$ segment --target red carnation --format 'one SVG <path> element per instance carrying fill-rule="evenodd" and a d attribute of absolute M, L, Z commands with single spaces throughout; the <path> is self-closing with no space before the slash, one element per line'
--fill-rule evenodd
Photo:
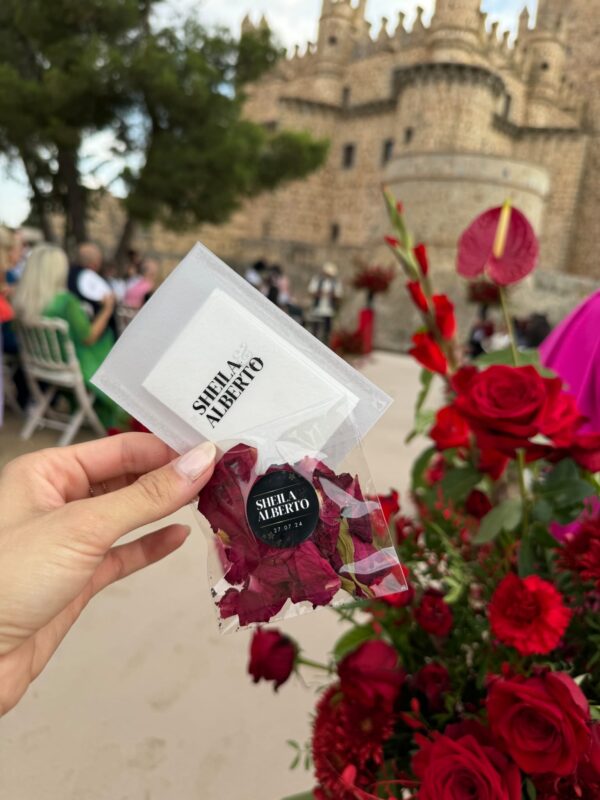
<path fill-rule="evenodd" d="M 392 646 L 381 640 L 366 641 L 342 660 L 338 666 L 338 671 L 341 687 L 345 696 L 361 706 L 372 707 L 377 704 L 392 709 L 403 681 L 403 674 L 399 668 L 397 652 Z"/>
<path fill-rule="evenodd" d="M 254 633 L 251 644 L 248 671 L 256 684 L 262 679 L 269 681 L 273 681 L 275 690 L 287 681 L 293 670 L 298 651 L 297 647 L 291 639 L 276 630 L 265 631 L 259 628 Z"/>
<path fill-rule="evenodd" d="M 492 732 L 501 746 L 525 773 L 534 775 L 548 773 L 560 776 L 568 775 L 574 771 L 580 758 L 589 750 L 591 742 L 589 725 L 590 715 L 588 703 L 584 695 L 577 685 L 567 674 L 559 672 L 546 672 L 530 678 L 519 676 L 508 680 L 500 679 L 493 683 L 490 689 L 487 702 L 488 716 Z"/>
<path fill-rule="evenodd" d="M 510 216 L 505 243 L 502 249 L 502 254 L 497 256 L 493 252 L 503 209 L 499 207 L 490 209 L 479 216 L 463 233 L 459 241 L 457 260 L 457 270 L 460 275 L 467 278 L 473 278 L 486 275 L 497 285 L 504 286 L 520 281 L 535 268 L 539 253 L 539 242 L 531 225 L 523 213 L 515 208 L 509 210 Z"/>
<path fill-rule="evenodd" d="M 433 339 L 430 334 L 424 332 L 413 335 L 412 340 L 414 345 L 409 352 L 420 364 L 430 371 L 444 375 L 447 373 L 448 366 L 446 357 L 440 347 Z"/>
<path fill-rule="evenodd" d="M 438 450 L 443 450 L 468 446 L 470 430 L 468 424 L 453 406 L 448 406 L 439 410 L 436 415 L 436 422 L 430 433 L 430 437 L 435 443 Z"/>
<path fill-rule="evenodd" d="M 452 339 L 456 333 L 457 327 L 454 311 L 454 306 L 446 295 L 434 295 L 432 299 L 434 305 L 436 325 L 443 339 L 448 340 Z"/>
<path fill-rule="evenodd" d="M 446 667 L 440 664 L 434 663 L 430 663 L 421 668 L 414 677 L 413 685 L 414 689 L 424 695 L 427 701 L 428 707 L 431 712 L 438 712 L 444 709 L 444 697 L 451 687 L 450 676 Z"/>
<path fill-rule="evenodd" d="M 420 604 L 415 611 L 415 618 L 419 625 L 428 633 L 437 636 L 447 636 L 451 631 L 453 624 L 453 615 L 452 610 L 448 604 L 444 601 L 442 593 L 436 590 L 430 589 L 424 593 Z"/>
<path fill-rule="evenodd" d="M 558 646 L 568 626 L 572 612 L 565 606 L 562 595 L 552 584 L 534 575 L 522 579 L 511 573 L 504 578 L 497 588 L 491 600 L 489 615 L 492 634 L 503 643 L 513 647 L 522 655 L 548 654 Z"/>
<path fill-rule="evenodd" d="M 421 271 L 424 276 L 427 276 L 429 271 L 429 263 L 427 249 L 425 244 L 420 243 L 416 245 L 413 251 L 416 259 L 421 269 Z"/>
<path fill-rule="evenodd" d="M 514 763 L 494 747 L 479 741 L 471 734 L 454 738 L 447 735 L 436 734 L 432 742 L 421 736 L 416 737 L 421 747 L 413 762 L 413 768 L 416 774 L 422 781 L 419 793 L 419 800 L 511 800 L 521 800 L 522 792 L 520 772 Z"/>
<path fill-rule="evenodd" d="M 479 520 L 488 514 L 492 509 L 492 504 L 487 494 L 477 489 L 473 489 L 470 493 L 465 503 L 465 509 L 468 514 Z"/>
<path fill-rule="evenodd" d="M 406 287 L 411 296 L 412 300 L 415 305 L 421 312 L 426 313 L 429 307 L 428 303 L 420 282 L 418 281 L 411 281 L 406 284 Z"/>
<path fill-rule="evenodd" d="M 565 541 L 561 556 L 561 565 L 565 568 L 580 575 L 582 580 L 595 583 L 596 588 L 600 591 L 600 517 L 581 517 L 581 521 L 576 532 L 568 535 Z"/>

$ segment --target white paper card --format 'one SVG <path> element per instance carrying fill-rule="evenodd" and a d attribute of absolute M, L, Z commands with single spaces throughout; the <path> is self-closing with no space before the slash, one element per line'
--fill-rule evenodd
<path fill-rule="evenodd" d="M 296 349 L 223 291 L 216 288 L 165 352 L 142 384 L 146 389 L 203 436 L 214 441 L 237 439 L 250 429 L 259 429 L 266 435 L 280 435 L 292 426 L 298 414 L 318 419 L 318 431 L 313 430 L 313 446 L 322 447 L 359 402 L 357 397 Z"/>

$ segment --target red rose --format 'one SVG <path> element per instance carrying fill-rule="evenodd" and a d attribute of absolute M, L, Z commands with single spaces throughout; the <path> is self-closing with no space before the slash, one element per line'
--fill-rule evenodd
<path fill-rule="evenodd" d="M 425 592 L 422 598 L 419 606 L 415 611 L 415 618 L 418 623 L 427 633 L 438 636 L 447 636 L 451 631 L 453 624 L 453 615 L 452 610 L 448 604 L 444 601 L 442 593 L 436 590 L 430 589 Z"/>
<path fill-rule="evenodd" d="M 273 681 L 275 690 L 287 681 L 293 671 L 298 651 L 294 642 L 286 636 L 276 630 L 265 631 L 259 628 L 254 633 L 251 644 L 248 671 L 255 683 L 262 679 L 269 681 Z"/>
<path fill-rule="evenodd" d="M 422 243 L 418 243 L 415 247 L 413 251 L 416 259 L 421 269 L 422 274 L 427 277 L 429 270 L 429 262 L 427 250 L 426 245 Z"/>
<path fill-rule="evenodd" d="M 443 339 L 448 340 L 452 339 L 456 333 L 457 327 L 453 304 L 446 295 L 434 295 L 432 299 L 434 306 L 434 312 L 437 327 Z"/>
<path fill-rule="evenodd" d="M 467 278 L 473 278 L 486 275 L 494 283 L 500 286 L 504 286 L 520 281 L 535 268 L 539 253 L 539 242 L 531 225 L 523 213 L 515 208 L 509 210 L 510 216 L 505 243 L 500 256 L 496 256 L 493 252 L 503 209 L 499 207 L 488 210 L 475 219 L 460 237 L 457 258 L 457 270 L 460 275 Z"/>
<path fill-rule="evenodd" d="M 468 514 L 480 520 L 490 512 L 493 506 L 487 494 L 479 490 L 475 489 L 470 492 L 465 503 L 465 509 Z"/>
<path fill-rule="evenodd" d="M 594 582 L 598 590 L 600 590 L 600 517 L 588 517 L 582 518 L 577 531 L 567 536 L 561 555 L 561 565 L 565 568 L 578 574 L 583 581 Z"/>
<path fill-rule="evenodd" d="M 415 675 L 413 683 L 414 689 L 425 696 L 430 712 L 437 712 L 442 711 L 444 707 L 444 696 L 450 689 L 451 685 L 449 672 L 444 665 L 434 663 L 430 663 L 421 668 Z"/>
<path fill-rule="evenodd" d="M 513 647 L 522 655 L 548 654 L 558 646 L 567 628 L 571 618 L 571 611 L 565 606 L 562 595 L 552 584 L 534 575 L 522 579 L 511 573 L 504 578 L 497 588 L 491 600 L 489 614 L 491 628 L 493 635 L 503 643 Z"/>
<path fill-rule="evenodd" d="M 481 450 L 490 449 L 513 456 L 518 449 L 536 447 L 529 440 L 545 430 L 560 435 L 560 426 L 552 410 L 552 405 L 560 392 L 560 379 L 543 378 L 533 366 L 517 367 L 496 365 L 476 374 L 462 386 L 455 400 L 456 407 L 467 420 L 476 434 Z M 571 424 L 568 419 L 567 426 Z"/>
<path fill-rule="evenodd" d="M 585 419 L 579 412 L 574 398 L 562 390 L 562 384 L 560 379 L 546 379 L 546 385 L 549 390 L 546 406 L 540 428 L 541 433 L 551 440 L 558 447 L 567 447 L 572 444 L 576 432 Z"/>
<path fill-rule="evenodd" d="M 428 310 L 428 302 L 419 281 L 411 281 L 406 284 L 406 288 L 411 296 L 412 300 L 415 305 L 421 312 L 426 313 Z"/>
<path fill-rule="evenodd" d="M 590 433 L 588 434 L 577 434 L 568 448 L 568 455 L 581 467 L 591 472 L 600 472 L 600 433 Z"/>
<path fill-rule="evenodd" d="M 413 766 L 415 773 L 422 781 L 418 796 L 419 800 L 522 800 L 521 776 L 517 767 L 503 754 L 493 747 L 480 742 L 471 734 L 454 739 L 447 735 L 436 734 L 432 743 L 421 736 L 416 737 L 421 745 L 421 751 L 414 757 Z"/>
<path fill-rule="evenodd" d="M 366 641 L 341 661 L 338 666 L 338 671 L 341 687 L 345 697 L 365 707 L 369 707 L 379 704 L 387 708 L 393 707 L 403 681 L 403 674 L 399 668 L 397 652 L 392 646 L 381 640 Z"/>
<path fill-rule="evenodd" d="M 466 421 L 453 406 L 446 406 L 438 411 L 436 415 L 436 422 L 429 435 L 435 443 L 438 450 L 443 450 L 468 446 L 470 430 Z"/>
<path fill-rule="evenodd" d="M 504 749 L 524 772 L 533 775 L 547 773 L 562 776 L 572 773 L 579 760 L 588 750 L 591 744 L 589 725 L 590 712 L 586 698 L 575 682 L 565 673 L 547 672 L 538 676 L 527 678 L 520 676 L 507 680 L 497 680 L 490 688 L 487 703 L 488 716 L 492 732 Z"/>
<path fill-rule="evenodd" d="M 417 333 L 412 337 L 413 347 L 409 352 L 419 363 L 427 369 L 433 372 L 445 375 L 448 369 L 447 359 L 442 350 L 439 346 L 428 333 Z"/>
<path fill-rule="evenodd" d="M 510 459 L 504 454 L 492 449 L 488 448 L 486 449 L 481 449 L 478 464 L 478 469 L 483 473 L 487 474 L 494 480 L 498 480 L 507 468 Z"/>

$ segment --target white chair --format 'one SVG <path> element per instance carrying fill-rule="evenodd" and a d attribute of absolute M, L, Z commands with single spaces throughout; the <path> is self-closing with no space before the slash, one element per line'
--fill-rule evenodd
<path fill-rule="evenodd" d="M 136 315 L 139 309 L 129 306 L 119 304 L 115 310 L 117 334 L 120 337 L 126 328 Z"/>
<path fill-rule="evenodd" d="M 27 413 L 27 420 L 21 432 L 21 439 L 28 440 L 39 426 L 64 431 L 57 444 L 64 446 L 69 445 L 83 423 L 87 421 L 98 435 L 104 436 L 106 432 L 93 408 L 94 395 L 86 389 L 74 346 L 68 334 L 68 326 L 65 320 L 41 318 L 33 323 L 16 322 L 15 327 L 23 369 L 31 395 L 32 403 Z M 56 394 L 61 388 L 72 391 L 76 406 L 71 414 L 61 413 L 51 408 L 51 404 Z"/>

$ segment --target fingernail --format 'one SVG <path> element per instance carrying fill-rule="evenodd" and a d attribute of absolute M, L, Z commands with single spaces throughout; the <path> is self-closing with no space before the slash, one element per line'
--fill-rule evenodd
<path fill-rule="evenodd" d="M 195 482 L 214 462 L 216 454 L 216 446 L 211 442 L 206 442 L 199 445 L 183 455 L 174 462 L 175 469 L 184 477 L 191 482 Z"/>

